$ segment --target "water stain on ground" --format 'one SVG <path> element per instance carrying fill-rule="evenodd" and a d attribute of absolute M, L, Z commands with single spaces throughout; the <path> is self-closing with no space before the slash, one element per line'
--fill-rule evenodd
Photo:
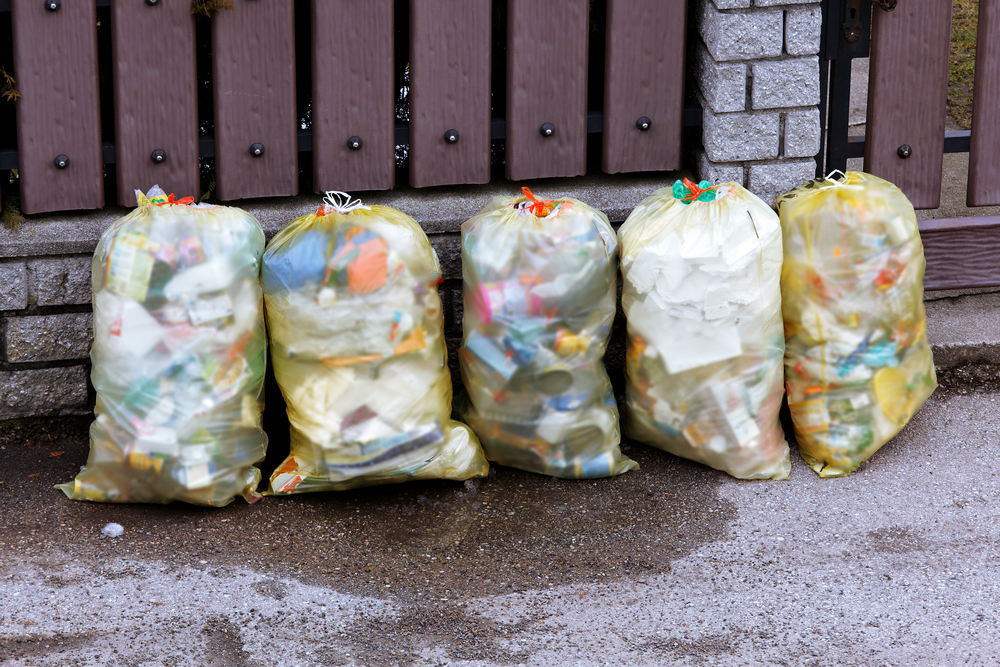
<path fill-rule="evenodd" d="M 217 667 L 248 667 L 250 655 L 245 651 L 241 633 L 227 618 L 214 618 L 207 621 L 201 633 L 206 636 L 205 653 L 202 657 L 202 664 Z"/>
<path fill-rule="evenodd" d="M 78 650 L 92 643 L 94 637 L 91 633 L 75 634 L 60 634 L 41 636 L 32 636 L 30 628 L 26 628 L 24 635 L 13 637 L 0 637 L 0 664 L 4 664 L 8 661 L 46 657 L 58 659 L 60 655 L 66 655 L 67 664 L 72 664 Z"/>
<path fill-rule="evenodd" d="M 627 454 L 641 463 L 643 469 L 606 480 L 562 480 L 495 466 L 488 478 L 464 482 L 421 482 L 345 492 L 267 498 L 249 507 L 240 498 L 225 508 L 211 509 L 176 503 L 169 505 L 117 505 L 70 501 L 51 486 L 69 480 L 87 459 L 86 435 L 59 434 L 50 443 L 47 437 L 33 437 L 33 444 L 6 441 L 0 473 L 0 488 L 10 510 L 0 515 L 0 548 L 7 554 L 60 553 L 78 562 L 94 563 L 94 574 L 108 578 L 134 574 L 104 566 L 105 558 L 122 557 L 207 569 L 246 567 L 276 578 L 289 577 L 348 593 L 419 603 L 550 588 L 559 585 L 650 576 L 670 571 L 670 561 L 686 556 L 706 543 L 724 538 L 737 509 L 717 494 L 726 475 L 644 446 L 626 443 Z M 106 538 L 99 531 L 108 522 L 120 523 L 126 530 L 121 538 Z M 279 599 L 283 592 L 268 583 L 258 594 Z M 51 458 L 51 449 L 65 453 Z"/>
<path fill-rule="evenodd" d="M 889 553 L 900 554 L 926 550 L 927 542 L 915 531 L 908 527 L 890 527 L 868 532 L 862 541 L 863 545 L 881 553 Z"/>
<path fill-rule="evenodd" d="M 512 623 L 501 623 L 484 618 L 476 613 L 470 614 L 460 607 L 453 605 L 432 605 L 418 604 L 408 607 L 400 616 L 387 619 L 359 618 L 350 624 L 338 638 L 350 645 L 350 655 L 356 663 L 376 667 L 408 666 L 419 660 L 423 652 L 429 649 L 443 651 L 448 659 L 465 661 L 478 660 L 493 665 L 507 665 L 523 663 L 531 656 L 526 652 L 513 651 L 503 646 L 510 640 L 523 637 L 541 623 L 542 617 L 529 616 Z"/>

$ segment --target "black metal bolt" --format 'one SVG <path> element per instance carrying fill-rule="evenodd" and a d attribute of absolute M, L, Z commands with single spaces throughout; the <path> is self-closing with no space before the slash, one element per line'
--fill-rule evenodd
<path fill-rule="evenodd" d="M 60 9 L 61 5 L 61 0 L 45 0 L 45 7 L 49 12 L 54 12 Z"/>
<path fill-rule="evenodd" d="M 264 145 L 258 142 L 254 143 L 250 146 L 250 154 L 255 157 L 259 157 L 263 155 L 265 151 Z"/>
<path fill-rule="evenodd" d="M 362 147 L 363 143 L 362 139 L 358 136 L 351 136 L 347 142 L 348 147 L 353 150 L 358 150 Z"/>
<path fill-rule="evenodd" d="M 897 150 L 897 154 L 899 157 L 904 159 L 910 157 L 912 153 L 912 148 L 906 144 L 902 144 Z"/>
<path fill-rule="evenodd" d="M 166 158 L 166 154 L 164 150 L 160 149 L 155 149 L 151 154 L 151 158 L 153 162 L 158 164 L 164 162 Z"/>
<path fill-rule="evenodd" d="M 459 139 L 459 134 L 455 129 L 450 129 L 444 133 L 444 139 L 447 143 L 452 144 L 456 143 Z"/>
<path fill-rule="evenodd" d="M 555 126 L 551 123 L 543 123 L 540 128 L 540 133 L 545 137 L 549 137 L 553 135 L 555 131 Z"/>
<path fill-rule="evenodd" d="M 647 117 L 644 116 L 639 118 L 636 122 L 636 127 L 641 131 L 645 131 L 649 129 L 651 125 L 651 120 Z"/>
<path fill-rule="evenodd" d="M 55 166 L 59 169 L 64 169 L 68 166 L 69 162 L 69 157 L 63 154 L 59 154 L 54 161 Z"/>
<path fill-rule="evenodd" d="M 146 4 L 149 6 L 154 6 L 158 4 L 160 0 L 145 0 Z"/>

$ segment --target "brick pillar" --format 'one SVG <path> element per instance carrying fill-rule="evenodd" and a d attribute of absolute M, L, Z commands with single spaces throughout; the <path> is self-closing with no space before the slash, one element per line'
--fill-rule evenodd
<path fill-rule="evenodd" d="M 821 27 L 821 7 L 815 0 L 697 0 L 694 16 L 701 39 L 696 45 L 695 72 L 698 93 L 703 107 L 703 147 L 698 151 L 696 167 L 702 179 L 715 183 L 730 181 L 740 183 L 772 205 L 778 195 L 814 177 L 820 137 L 819 90 L 819 51 Z"/>

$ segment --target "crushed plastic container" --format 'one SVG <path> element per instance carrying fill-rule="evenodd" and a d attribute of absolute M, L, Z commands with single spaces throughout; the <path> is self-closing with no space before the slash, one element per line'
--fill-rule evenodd
<path fill-rule="evenodd" d="M 464 336 L 459 358 L 465 391 L 457 405 L 458 414 L 477 432 L 489 459 L 505 465 L 563 478 L 608 477 L 639 467 L 621 454 L 618 410 L 602 360 L 616 309 L 616 270 L 617 240 L 606 215 L 572 198 L 539 202 L 526 187 L 522 198 L 495 197 L 483 210 L 462 225 Z"/>
<path fill-rule="evenodd" d="M 650 195 L 635 208 L 619 230 L 623 282 L 622 305 L 627 318 L 628 340 L 624 429 L 626 436 L 724 471 L 738 478 L 787 478 L 790 468 L 789 450 L 777 418 L 784 393 L 782 368 L 784 349 L 779 281 L 782 257 L 781 230 L 778 218 L 764 202 L 734 182 L 712 187 L 706 180 L 696 185 L 686 179 Z"/>
<path fill-rule="evenodd" d="M 178 500 L 201 505 L 226 506 L 237 494 L 254 503 L 261 496 L 255 491 L 261 475 L 255 464 L 264 459 L 267 442 L 261 423 L 266 346 L 259 272 L 265 237 L 256 219 L 238 208 L 193 203 L 191 197 L 176 201 L 155 186 L 146 196 L 137 190 L 138 208 L 112 225 L 102 236 L 93 258 L 94 343 L 91 352 L 96 418 L 90 429 L 91 450 L 87 464 L 73 482 L 58 487 L 74 500 L 165 503 Z"/>
<path fill-rule="evenodd" d="M 319 210 L 292 221 L 271 240 L 264 255 L 263 281 L 274 374 L 287 405 L 292 452 L 270 479 L 270 491 L 276 494 L 342 489 L 423 479 L 463 480 L 487 475 L 489 468 L 477 438 L 467 426 L 450 420 L 452 388 L 443 333 L 443 315 L 437 286 L 441 275 L 437 257 L 421 227 L 409 217 L 393 208 L 361 205 L 343 193 L 330 193 Z"/>
<path fill-rule="evenodd" d="M 815 179 L 777 198 L 784 237 L 784 262 L 781 282 L 786 341 L 785 374 L 789 405 L 801 456 L 823 477 L 848 475 L 904 427 L 937 386 L 934 364 L 927 338 L 922 282 L 925 262 L 914 209 L 901 190 L 891 183 L 863 172 L 848 172 L 840 178 Z"/>

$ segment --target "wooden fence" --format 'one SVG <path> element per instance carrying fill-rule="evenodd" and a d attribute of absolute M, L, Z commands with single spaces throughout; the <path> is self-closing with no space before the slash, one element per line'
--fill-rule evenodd
<path fill-rule="evenodd" d="M 211 20 L 210 117 L 199 111 L 199 89 L 208 84 L 196 61 L 196 22 L 190 0 L 9 0 L 14 75 L 21 97 L 16 103 L 17 164 L 22 211 L 30 213 L 103 207 L 107 165 L 113 164 L 117 204 L 135 205 L 133 190 L 157 184 L 179 196 L 200 193 L 200 157 L 214 156 L 216 196 L 221 200 L 293 195 L 299 191 L 299 156 L 311 157 L 311 185 L 314 190 L 386 190 L 395 186 L 397 145 L 406 144 L 409 184 L 416 187 L 488 182 L 491 175 L 491 144 L 499 135 L 505 139 L 504 174 L 511 180 L 582 175 L 587 167 L 588 131 L 601 130 L 602 169 L 610 173 L 680 168 L 687 0 L 606 0 L 603 71 L 595 71 L 588 61 L 592 0 L 335 0 L 234 0 L 233 11 L 218 11 Z M 109 13 L 112 105 L 102 93 L 98 62 L 100 17 Z M 505 7 L 506 62 L 499 68 L 491 51 L 499 6 Z M 409 62 L 408 123 L 396 117 L 401 56 Z M 588 87 L 603 84 L 603 109 L 590 109 Z M 305 92 L 296 66 L 312 71 Z M 304 94 L 309 102 L 306 124 L 297 106 Z M 503 86 L 504 106 L 496 109 L 497 86 Z M 494 81 L 491 74 L 500 69 L 506 80 Z"/>
<path fill-rule="evenodd" d="M 967 206 L 1000 205 L 1000 0 L 979 0 L 972 130 L 968 131 L 946 131 L 952 2 L 939 0 L 825 0 L 823 55 L 830 67 L 828 141 L 825 151 L 825 170 L 846 169 L 847 159 L 864 157 L 863 170 L 898 184 L 917 209 L 934 209 L 941 205 L 944 152 L 969 152 Z M 920 221 L 920 228 L 927 261 L 924 289 L 935 290 L 1000 286 L 1000 264 L 995 257 L 1000 248 L 1000 215 Z M 848 137 L 851 59 L 870 55 L 870 64 L 866 136 Z"/>

